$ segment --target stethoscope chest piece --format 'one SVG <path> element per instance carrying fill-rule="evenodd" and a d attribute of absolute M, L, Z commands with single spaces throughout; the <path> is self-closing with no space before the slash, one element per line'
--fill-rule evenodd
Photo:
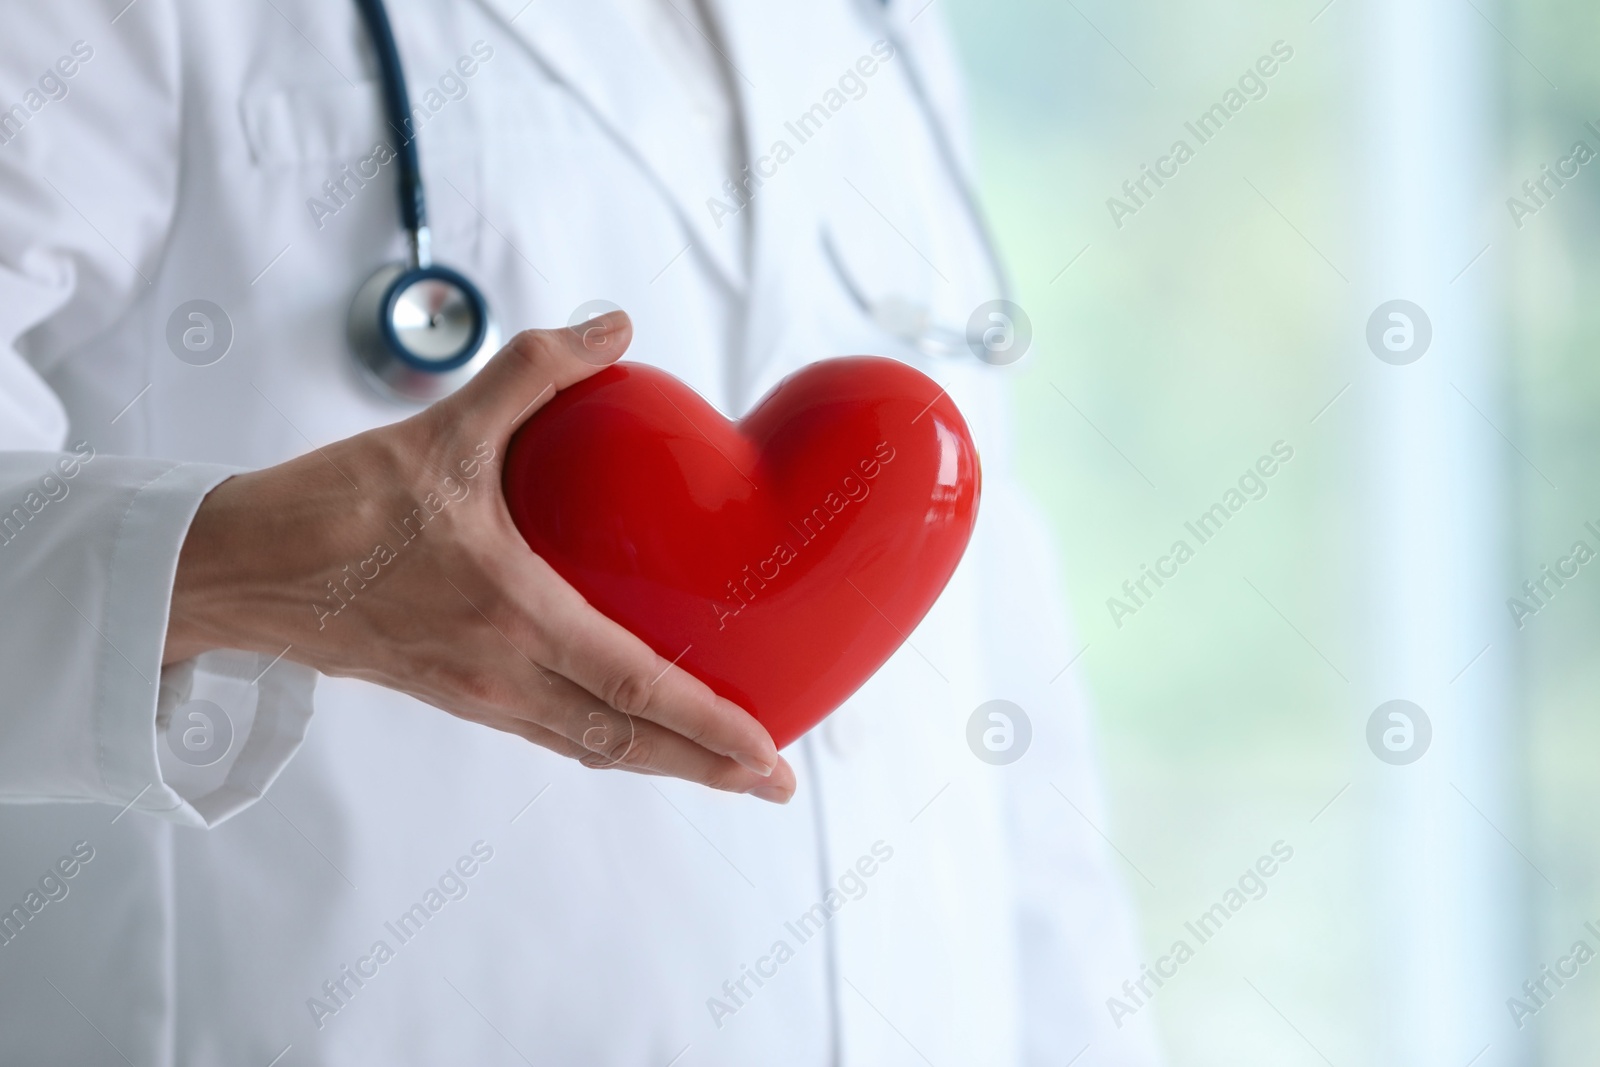
<path fill-rule="evenodd" d="M 361 287 L 351 305 L 349 317 L 349 341 L 358 365 L 377 390 L 398 400 L 427 404 L 446 396 L 472 377 L 499 346 L 498 330 L 481 291 L 459 272 L 439 265 L 415 266 L 396 262 L 379 270 Z"/>

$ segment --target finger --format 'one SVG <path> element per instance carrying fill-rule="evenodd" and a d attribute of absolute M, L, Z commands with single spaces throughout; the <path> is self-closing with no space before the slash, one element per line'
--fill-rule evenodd
<path fill-rule="evenodd" d="M 485 724 L 509 733 L 519 736 L 556 754 L 575 760 L 580 760 L 592 754 L 581 745 L 538 723 L 518 717 Z"/>
<path fill-rule="evenodd" d="M 452 419 L 482 420 L 509 433 L 562 390 L 590 376 L 619 359 L 631 343 L 632 327 L 627 313 L 617 310 L 575 326 L 556 330 L 528 330 L 517 334 L 459 391 L 436 406 L 444 408 Z"/>
<path fill-rule="evenodd" d="M 564 677 L 551 673 L 547 684 L 532 690 L 533 706 L 528 712 L 542 725 L 578 747 L 586 765 L 597 768 L 620 764 L 628 769 L 688 778 L 716 788 L 742 792 L 768 780 L 768 774 L 708 749 L 652 721 L 617 710 Z"/>
<path fill-rule="evenodd" d="M 616 768 L 644 774 L 675 777 L 724 791 L 751 794 L 774 803 L 787 803 L 794 793 L 796 782 L 793 770 L 780 756 L 771 775 L 762 775 L 725 756 L 719 755 L 649 720 L 635 718 L 607 706 L 565 679 L 554 675 L 554 688 L 539 690 L 539 722 L 518 718 L 494 724 L 555 752 L 577 759 L 590 769 Z"/>
<path fill-rule="evenodd" d="M 674 777 L 723 791 L 753 795 L 773 803 L 787 804 L 796 790 L 796 779 L 792 768 L 780 755 L 770 775 L 758 774 L 727 757 L 716 754 L 655 723 L 613 712 L 616 716 L 627 720 L 627 725 L 615 733 L 608 735 L 603 748 L 583 756 L 579 761 L 593 769 L 615 768 L 640 773 Z M 598 734 L 590 734 L 590 744 L 600 742 Z"/>
<path fill-rule="evenodd" d="M 774 803 L 787 803 L 795 791 L 795 776 L 788 763 L 775 755 L 772 769 L 764 774 L 709 750 L 656 723 L 618 711 L 569 679 L 548 671 L 541 671 L 542 682 L 520 690 L 526 696 L 520 699 L 507 690 L 483 703 L 472 713 L 457 710 L 458 701 L 440 694 L 417 693 L 422 700 L 483 724 L 513 734 L 595 769 L 614 767 L 639 773 L 675 777 L 727 792 L 748 793 Z"/>
<path fill-rule="evenodd" d="M 560 635 L 560 642 L 551 642 L 549 665 L 559 674 L 574 681 L 609 706 L 634 717 L 652 721 L 717 754 L 731 758 L 755 772 L 765 774 L 778 763 L 777 749 L 768 733 L 752 716 L 649 648 L 646 644 L 576 596 L 555 602 L 545 620 L 549 632 Z"/>
<path fill-rule="evenodd" d="M 590 606 L 551 570 L 546 581 L 529 581 L 527 598 L 518 597 L 514 581 L 503 584 L 497 595 L 516 605 L 516 616 L 503 627 L 497 625 L 477 602 L 452 582 L 453 591 L 464 598 L 516 654 L 516 659 L 505 656 L 500 646 L 478 647 L 472 659 L 451 664 L 443 693 L 423 697 L 454 711 L 452 694 L 473 693 L 474 717 L 490 722 L 511 716 L 539 723 L 591 751 L 607 751 L 612 738 L 632 736 L 635 721 L 655 720 L 690 743 L 712 748 L 708 755 L 729 758 L 760 778 L 771 774 L 779 759 L 770 735 L 751 716 L 651 651 L 648 646 Z M 570 663 L 582 663 L 588 668 L 588 680 L 575 676 Z M 529 554 L 536 569 L 548 570 L 548 565 Z M 609 657 L 613 671 L 608 679 L 605 661 Z"/>

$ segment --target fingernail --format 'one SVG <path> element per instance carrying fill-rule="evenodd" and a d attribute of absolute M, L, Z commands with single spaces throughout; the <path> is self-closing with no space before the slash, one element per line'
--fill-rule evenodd
<path fill-rule="evenodd" d="M 768 784 L 763 784 L 755 787 L 748 791 L 752 795 L 769 802 L 781 805 L 787 804 L 792 797 L 792 794 L 776 786 Z"/>
<path fill-rule="evenodd" d="M 614 334 L 618 332 L 627 321 L 627 315 L 618 309 L 582 323 L 577 328 L 585 347 L 591 350 L 598 351 L 605 348 Z"/>
<path fill-rule="evenodd" d="M 763 777 L 769 777 L 776 768 L 776 760 L 767 762 L 750 755 L 741 753 L 733 753 L 731 757 L 743 767 Z"/>

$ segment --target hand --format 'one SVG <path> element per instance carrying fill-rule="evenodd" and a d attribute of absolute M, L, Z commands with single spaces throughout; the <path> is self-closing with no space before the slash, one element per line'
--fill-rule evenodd
<path fill-rule="evenodd" d="M 360 678 L 410 695 L 465 719 L 501 729 L 584 763 L 676 777 L 784 804 L 795 791 L 794 773 L 754 718 L 669 662 L 594 609 L 526 545 L 510 519 L 500 488 L 500 463 L 513 430 L 559 392 L 611 363 L 628 348 L 632 326 L 624 313 L 615 312 L 575 329 L 521 332 L 463 389 L 409 419 L 332 444 L 283 464 L 230 478 L 207 494 L 180 552 L 164 655 L 168 664 L 216 647 L 280 654 L 330 675 Z"/>

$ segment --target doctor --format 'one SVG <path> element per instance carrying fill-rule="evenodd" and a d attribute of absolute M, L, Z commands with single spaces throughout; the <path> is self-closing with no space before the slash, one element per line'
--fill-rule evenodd
<path fill-rule="evenodd" d="M 1098 796 L 1046 532 L 1012 481 L 1000 370 L 925 354 L 942 323 L 961 325 L 999 287 L 968 197 L 953 60 L 934 13 L 895 3 L 735 4 L 712 0 L 392 0 L 388 6 L 411 97 L 403 134 L 384 121 L 379 60 L 357 7 L 318 0 L 4 0 L 0 41 L 0 801 L 0 1061 L 90 1064 L 1035 1064 L 1153 1063 L 1147 1013 L 1113 1024 L 1104 1001 L 1139 973 Z M 968 415 L 986 462 L 983 507 L 973 548 L 936 608 L 877 677 L 781 758 L 758 725 L 585 605 L 520 543 L 496 497 L 510 430 L 555 393 L 623 354 L 665 367 L 732 414 L 805 362 L 849 351 L 899 355 L 937 377 Z M 527 327 L 461 388 L 430 406 L 401 406 L 351 360 L 346 315 L 364 279 L 417 249 L 397 225 L 396 173 L 408 141 L 420 152 L 434 258 L 476 281 L 501 324 Z M 997 767 L 968 746 L 969 718 L 995 697 L 1026 710 L 1022 757 Z"/>

